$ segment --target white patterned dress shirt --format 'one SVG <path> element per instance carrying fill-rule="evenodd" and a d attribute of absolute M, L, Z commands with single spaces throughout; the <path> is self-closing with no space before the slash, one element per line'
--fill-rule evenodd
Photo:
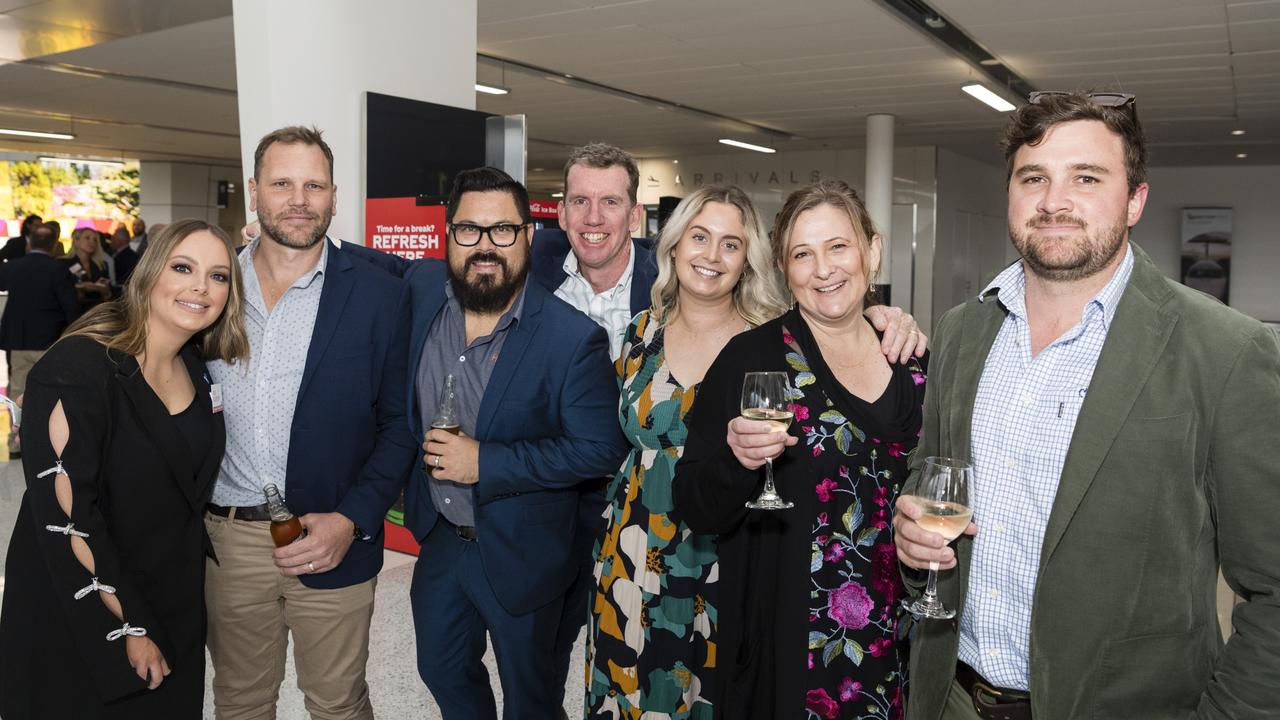
<path fill-rule="evenodd" d="M 224 506 L 255 506 L 264 503 L 263 486 L 273 482 L 287 499 L 286 476 L 292 421 L 323 288 L 329 241 L 324 239 L 324 248 L 316 267 L 296 279 L 268 313 L 252 259 L 262 238 L 257 238 L 237 257 L 243 276 L 245 326 L 251 349 L 250 359 L 231 365 L 218 360 L 207 363 L 212 382 L 221 383 L 226 431 L 226 447 L 211 502 Z"/>
<path fill-rule="evenodd" d="M 1109 328 L 1132 271 L 1134 253 L 1126 246 L 1125 256 L 1112 278 L 1084 308 L 1081 321 L 1033 358 L 1025 302 L 1025 277 L 1022 261 L 1012 264 L 983 290 L 982 302 L 998 301 L 1008 313 L 989 352 L 976 394 L 971 433 L 974 473 L 970 499 L 980 531 L 974 540 L 967 597 L 960 621 L 959 659 L 998 687 L 1029 690 L 1029 649 L 1032 606 L 1043 540 L 1076 422 Z M 986 294 L 998 288 L 994 298 Z"/>
<path fill-rule="evenodd" d="M 610 359 L 616 361 L 620 353 L 625 332 L 632 318 L 630 300 L 636 252 L 634 246 L 630 248 L 630 257 L 627 267 L 615 286 L 597 294 L 580 271 L 577 257 L 572 251 L 568 253 L 562 266 L 567 276 L 554 294 L 587 315 L 595 322 L 606 330 L 610 343 Z"/>

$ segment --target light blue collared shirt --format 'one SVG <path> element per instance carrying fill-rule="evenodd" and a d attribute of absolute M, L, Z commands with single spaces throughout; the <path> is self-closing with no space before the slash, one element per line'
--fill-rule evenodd
<path fill-rule="evenodd" d="M 287 498 L 286 475 L 292 423 L 301 381 L 319 307 L 330 240 L 325 237 L 318 265 L 298 278 L 268 312 L 254 265 L 254 256 L 261 241 L 259 237 L 238 255 L 244 286 L 244 319 L 251 350 L 250 359 L 231 365 L 218 360 L 207 363 L 213 382 L 221 383 L 226 431 L 226 447 L 211 502 L 224 506 L 255 506 L 264 503 L 263 486 L 273 482 Z"/>
<path fill-rule="evenodd" d="M 959 658 L 997 686 L 1028 691 L 1031 612 L 1043 539 L 1078 416 L 1111 324 L 1133 268 L 1133 250 L 1126 245 L 1125 257 L 1108 283 L 1085 307 L 1080 322 L 1033 358 L 1025 302 L 1025 276 L 1022 261 L 1012 264 L 983 290 L 982 301 L 991 303 L 990 290 L 1008 313 L 988 355 L 976 395 L 971 434 L 974 470 L 970 499 L 980 531 L 974 541 L 966 603 L 960 619 Z"/>

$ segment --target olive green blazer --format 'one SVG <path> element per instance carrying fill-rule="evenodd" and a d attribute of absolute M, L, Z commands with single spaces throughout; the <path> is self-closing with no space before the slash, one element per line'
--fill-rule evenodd
<path fill-rule="evenodd" d="M 1266 326 L 1165 277 L 1135 244 L 1135 266 L 1111 326 L 1077 422 L 1045 534 L 1033 604 L 1030 643 L 1030 685 L 1035 720 L 1218 718 L 1280 718 L 1280 343 Z M 922 441 L 905 492 L 911 493 L 926 455 L 970 458 L 971 416 L 984 363 L 1006 313 L 993 292 L 948 311 L 938 323 L 930 367 Z M 912 630 L 909 719 L 940 719 L 957 659 L 958 621 L 920 621 Z M 959 539 L 957 570 L 940 572 L 939 595 L 951 607 L 964 607 L 972 538 Z M 1215 593 L 1219 565 L 1232 589 L 1246 600 L 1234 610 L 1234 634 L 1224 646 L 1216 619 Z"/>

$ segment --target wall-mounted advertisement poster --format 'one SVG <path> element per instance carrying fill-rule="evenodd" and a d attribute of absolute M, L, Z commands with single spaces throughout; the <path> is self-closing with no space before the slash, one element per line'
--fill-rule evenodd
<path fill-rule="evenodd" d="M 1182 208 L 1181 237 L 1182 256 L 1181 271 L 1183 283 L 1213 296 L 1225 303 L 1229 303 L 1229 289 L 1233 209 L 1221 207 Z"/>

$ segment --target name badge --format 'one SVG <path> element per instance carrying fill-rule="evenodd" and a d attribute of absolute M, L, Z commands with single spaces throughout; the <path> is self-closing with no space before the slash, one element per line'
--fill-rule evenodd
<path fill-rule="evenodd" d="M 212 412 L 219 413 L 223 411 L 223 393 L 221 383 L 213 383 L 210 388 L 210 395 L 212 407 Z"/>

